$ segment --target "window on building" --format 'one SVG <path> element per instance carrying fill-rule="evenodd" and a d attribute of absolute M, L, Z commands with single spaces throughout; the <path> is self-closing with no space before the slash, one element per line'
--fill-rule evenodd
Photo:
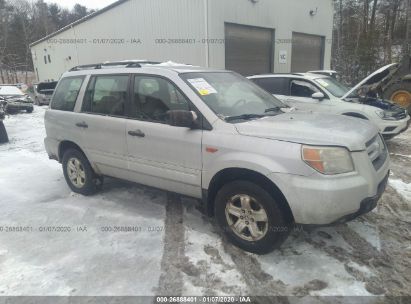
<path fill-rule="evenodd" d="M 51 105 L 51 109 L 66 111 L 73 111 L 79 92 L 83 82 L 84 78 L 83 76 L 79 77 L 68 77 L 61 80 L 58 85 L 55 92 Z"/>
<path fill-rule="evenodd" d="M 84 112 L 108 115 L 117 116 L 123 116 L 125 112 L 125 106 L 128 96 L 128 91 L 129 75 L 105 75 L 103 76 L 96 76 L 91 79 L 88 87 L 82 109 Z"/>
<path fill-rule="evenodd" d="M 190 110 L 189 102 L 175 86 L 169 81 L 159 77 L 141 76 L 136 76 L 134 82 L 134 92 L 131 117 L 140 119 L 163 123 L 167 123 L 167 119 L 168 117 L 167 112 L 171 110 Z"/>

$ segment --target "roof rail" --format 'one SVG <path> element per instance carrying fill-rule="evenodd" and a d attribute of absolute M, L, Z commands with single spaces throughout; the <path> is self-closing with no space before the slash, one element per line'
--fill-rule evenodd
<path fill-rule="evenodd" d="M 69 72 L 76 71 L 92 69 L 101 69 L 104 67 L 120 66 L 124 66 L 127 68 L 138 68 L 143 66 L 141 65 L 150 65 L 159 64 L 162 62 L 149 61 L 145 61 L 141 60 L 143 61 L 129 61 L 109 62 L 96 64 L 82 65 L 76 66 L 70 69 Z"/>

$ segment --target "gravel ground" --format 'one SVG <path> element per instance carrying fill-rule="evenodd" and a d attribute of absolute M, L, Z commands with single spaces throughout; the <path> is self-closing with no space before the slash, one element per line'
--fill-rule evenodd
<path fill-rule="evenodd" d="M 0 145 L 0 296 L 27 295 L 121 296 L 142 295 L 242 295 L 265 296 L 411 296 L 411 129 L 388 142 L 393 165 L 388 188 L 378 206 L 374 211 L 350 223 L 335 227 L 310 229 L 295 229 L 281 249 L 263 257 L 243 252 L 224 241 L 216 231 L 213 221 L 203 216 L 196 208 L 198 202 L 177 195 L 118 180 L 108 179 L 100 193 L 92 197 L 84 197 L 71 193 L 65 182 L 60 164 L 48 159 L 43 146 L 44 130 L 43 119 L 45 107 L 35 107 L 34 113 L 11 116 L 5 120 L 11 143 Z M 114 231 L 119 227 L 134 227 L 132 231 L 124 232 Z M 395 303 L 396 298 L 384 299 Z M 366 297 L 370 299 L 380 300 L 380 297 Z M 293 301 L 285 298 L 285 303 Z"/>

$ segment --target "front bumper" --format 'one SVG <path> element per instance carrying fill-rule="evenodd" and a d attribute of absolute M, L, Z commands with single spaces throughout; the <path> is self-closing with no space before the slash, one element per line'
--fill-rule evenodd
<path fill-rule="evenodd" d="M 384 191 L 389 172 L 389 156 L 378 170 L 375 169 L 367 153 L 365 152 L 353 152 L 352 156 L 355 166 L 356 172 L 332 176 L 326 176 L 316 172 L 309 176 L 300 176 L 296 175 L 272 173 L 268 177 L 277 185 L 284 195 L 289 205 L 294 217 L 295 223 L 305 225 L 329 225 L 350 220 L 373 209 Z"/>
<path fill-rule="evenodd" d="M 389 173 L 388 173 L 384 179 L 380 183 L 378 186 L 377 196 L 371 197 L 365 199 L 360 203 L 360 207 L 359 210 L 351 214 L 344 216 L 333 223 L 331 224 L 340 224 L 345 223 L 352 220 L 373 210 L 377 206 L 378 202 L 383 194 L 385 190 L 388 183 Z"/>
<path fill-rule="evenodd" d="M 381 123 L 380 123 L 379 127 L 382 135 L 386 138 L 391 138 L 405 131 L 408 127 L 411 121 L 409 116 L 407 116 L 407 118 L 400 120 L 396 121 L 392 121 L 386 120 Z"/>
<path fill-rule="evenodd" d="M 8 102 L 7 105 L 7 110 L 10 111 L 10 110 L 13 111 L 30 110 L 33 110 L 33 105 L 32 103 L 20 102 Z"/>

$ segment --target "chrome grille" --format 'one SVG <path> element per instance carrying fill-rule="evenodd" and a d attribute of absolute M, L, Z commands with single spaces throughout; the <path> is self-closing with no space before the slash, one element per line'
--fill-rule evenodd
<path fill-rule="evenodd" d="M 366 150 L 369 157 L 374 167 L 377 171 L 381 168 L 385 161 L 386 161 L 388 154 L 387 148 L 384 141 L 380 135 L 377 135 L 368 142 L 366 144 Z"/>

